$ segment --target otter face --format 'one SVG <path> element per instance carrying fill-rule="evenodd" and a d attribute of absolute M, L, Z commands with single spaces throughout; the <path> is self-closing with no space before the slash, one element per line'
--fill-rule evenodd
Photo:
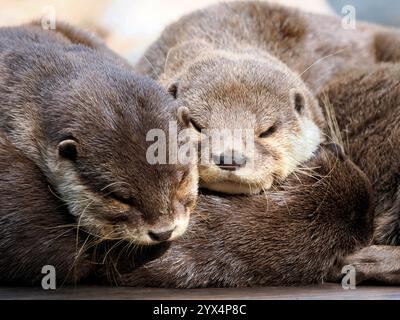
<path fill-rule="evenodd" d="M 317 103 L 299 77 L 277 60 L 269 56 L 265 59 L 246 54 L 238 55 L 222 52 L 200 57 L 187 67 L 169 86 L 169 92 L 190 110 L 190 122 L 193 129 L 197 132 L 200 149 L 199 168 L 200 182 L 203 187 L 226 193 L 249 193 L 254 194 L 272 187 L 274 183 L 284 179 L 305 161 L 311 158 L 321 142 L 320 131 L 316 123 L 321 120 Z"/>
<path fill-rule="evenodd" d="M 68 205 L 70 213 L 76 217 L 78 226 L 89 233 L 105 240 L 124 240 L 143 245 L 152 244 L 176 239 L 184 233 L 188 225 L 190 213 L 196 203 L 198 175 L 196 162 L 187 164 L 151 164 L 147 158 L 147 149 L 153 143 L 146 140 L 147 133 L 153 129 L 160 129 L 168 135 L 169 121 L 176 121 L 176 106 L 172 99 L 150 80 L 129 76 L 120 80 L 116 79 L 105 88 L 98 85 L 92 86 L 91 81 L 83 82 L 65 98 L 62 106 L 51 108 L 45 126 L 52 140 L 45 146 L 49 180 L 60 198 Z M 101 84 L 107 80 L 105 75 L 95 75 Z M 59 122 L 51 121 L 57 112 Z M 183 124 L 178 122 L 178 130 L 183 129 Z"/>

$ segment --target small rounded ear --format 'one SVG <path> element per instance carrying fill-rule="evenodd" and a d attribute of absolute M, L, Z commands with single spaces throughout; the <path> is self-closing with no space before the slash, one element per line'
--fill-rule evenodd
<path fill-rule="evenodd" d="M 172 84 L 168 87 L 168 91 L 170 95 L 171 94 L 174 98 L 175 99 L 177 98 L 178 86 L 178 82 L 176 82 Z"/>
<path fill-rule="evenodd" d="M 190 113 L 188 108 L 183 106 L 182 106 L 178 108 L 177 113 L 178 119 L 187 129 L 190 125 Z"/>
<path fill-rule="evenodd" d="M 301 114 L 304 109 L 306 104 L 304 95 L 302 92 L 295 89 L 294 88 L 291 92 L 291 100 L 295 110 L 297 113 Z"/>
<path fill-rule="evenodd" d="M 76 141 L 72 139 L 67 139 L 60 142 L 57 147 L 58 153 L 60 157 L 73 161 L 77 160 L 77 153 L 78 155 L 77 148 L 77 141 Z"/>

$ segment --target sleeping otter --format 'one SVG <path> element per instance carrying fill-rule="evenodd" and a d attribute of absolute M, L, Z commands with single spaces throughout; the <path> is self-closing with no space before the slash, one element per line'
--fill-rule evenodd
<path fill-rule="evenodd" d="M 184 16 L 167 27 L 160 37 L 147 51 L 136 67 L 139 72 L 150 75 L 155 79 L 159 78 L 168 66 L 169 55 L 177 46 L 190 41 L 202 42 L 195 51 L 206 50 L 207 45 L 214 49 L 229 50 L 237 49 L 250 50 L 257 48 L 261 51 L 269 53 L 288 65 L 292 70 L 298 73 L 313 92 L 318 93 L 324 84 L 336 73 L 349 67 L 361 67 L 384 61 L 399 61 L 400 53 L 397 48 L 400 40 L 400 31 L 358 21 L 355 29 L 345 29 L 342 25 L 342 17 L 315 14 L 292 8 L 266 2 L 254 1 L 234 1 L 227 3 L 221 3 L 196 11 Z"/>
<path fill-rule="evenodd" d="M 251 138 L 249 143 L 247 137 L 239 137 L 238 147 L 232 142 L 206 150 L 206 161 L 203 161 L 203 149 L 199 163 L 200 184 L 208 189 L 228 193 L 257 193 L 270 188 L 283 180 L 304 162 L 311 158 L 320 143 L 324 141 L 320 133 L 323 120 L 319 107 L 313 96 L 299 76 L 280 61 L 254 42 L 246 42 L 242 36 L 232 34 L 237 28 L 220 28 L 223 24 L 213 11 L 216 6 L 185 17 L 167 28 L 156 43 L 151 46 L 134 69 L 141 73 L 150 75 L 170 91 L 172 95 L 189 108 L 192 128 L 198 131 L 200 142 L 214 138 L 209 131 L 237 130 L 250 132 Z M 228 14 L 220 16 L 226 22 Z M 241 146 L 252 146 L 249 150 Z"/>
<path fill-rule="evenodd" d="M 317 105 L 299 78 L 303 79 L 313 93 L 317 93 L 334 74 L 349 67 L 361 67 L 383 61 L 395 61 L 400 55 L 394 44 L 399 43 L 400 35 L 398 31 L 360 22 L 354 31 L 343 28 L 341 18 L 314 14 L 266 2 L 252 1 L 236 1 L 211 6 L 188 14 L 166 28 L 159 38 L 148 50 L 135 67 L 138 72 L 148 75 L 157 80 L 190 109 L 193 128 L 199 131 L 203 129 L 254 129 L 253 138 L 254 142 L 250 152 L 237 151 L 231 144 L 224 148 L 218 148 L 209 156 L 211 160 L 199 164 L 200 184 L 210 189 L 230 193 L 257 193 L 283 180 L 313 154 L 318 143 L 323 141 L 316 126 L 320 126 L 322 122 Z M 292 107 L 296 102 L 307 112 L 298 115 Z M 300 91 L 293 102 L 292 89 Z M 287 115 L 289 120 L 282 117 L 280 111 Z M 200 139 L 209 138 L 207 134 L 203 134 Z"/>
<path fill-rule="evenodd" d="M 184 237 L 174 242 L 163 256 L 122 275 L 119 280 L 119 284 L 137 286 L 177 287 L 181 288 L 280 285 L 294 285 L 320 283 L 328 278 L 330 273 L 344 256 L 369 242 L 372 231 L 371 187 L 364 174 L 333 145 L 322 146 L 315 158 L 306 163 L 310 170 L 301 175 L 292 174 L 277 191 L 268 191 L 264 194 L 250 196 L 240 196 L 218 195 L 206 192 L 201 194 L 196 208 L 192 215 L 190 226 Z"/>
<path fill-rule="evenodd" d="M 27 25 L 22 27 L 0 28 L 0 131 L 9 142 L 4 152 L 12 145 L 18 153 L 39 170 L 33 178 L 25 177 L 32 184 L 40 175 L 40 188 L 50 188 L 42 191 L 49 199 L 49 189 L 53 194 L 53 199 L 48 203 L 41 203 L 36 207 L 20 198 L 1 197 L 0 212 L 1 230 L 4 235 L 8 230 L 18 233 L 18 222 L 28 218 L 20 216 L 28 212 L 32 216 L 47 205 L 57 214 L 58 203 L 66 204 L 63 213 L 67 210 L 73 224 L 99 240 L 121 240 L 129 242 L 133 245 L 152 244 L 175 239 L 183 234 L 188 224 L 190 212 L 194 205 L 197 193 L 197 170 L 195 164 L 150 164 L 145 154 L 151 142 L 145 140 L 147 134 L 153 127 L 168 132 L 169 121 L 176 121 L 177 107 L 172 98 L 150 79 L 135 75 L 115 57 L 84 45 L 73 43 L 60 32 L 46 31 L 34 25 Z M 18 244 L 6 237 L 2 241 L 0 265 L 3 269 L 9 262 L 11 251 L 15 245 L 40 246 L 36 242 Z M 9 179 L 9 173 L 19 177 L 23 171 L 16 173 L 5 169 L 2 173 L 2 181 Z M 23 175 L 15 187 L 25 187 Z M 14 230 L 8 227 L 9 218 L 16 223 Z M 183 129 L 186 124 L 180 120 L 178 130 Z M 36 195 L 26 195 L 27 199 Z M 22 193 L 29 192 L 29 188 Z"/>
<path fill-rule="evenodd" d="M 0 239 L 0 283 L 10 285 L 38 285 L 44 276 L 41 272 L 43 266 L 48 265 L 54 266 L 56 273 L 56 279 L 58 284 L 96 281 L 96 275 L 100 267 L 102 274 L 110 275 L 107 279 L 108 283 L 115 284 L 115 280 L 112 276 L 115 263 L 123 261 L 128 268 L 132 268 L 132 264 L 153 259 L 163 253 L 163 247 L 152 248 L 152 246 L 138 246 L 130 241 L 103 239 L 86 231 L 85 227 L 77 224 L 75 217 L 71 215 L 66 204 L 52 189 L 45 176 L 35 163 L 22 154 L 4 135 L 0 133 L 0 199 L 1 203 L 0 216 L 0 227 L 2 235 Z"/>
<path fill-rule="evenodd" d="M 343 73 L 334 78 L 324 89 L 320 95 L 321 103 L 328 103 L 332 106 L 340 129 L 346 150 L 351 158 L 366 174 L 372 182 L 377 198 L 377 203 L 375 213 L 375 225 L 373 246 L 365 248 L 346 259 L 345 263 L 355 265 L 360 274 L 358 278 L 360 282 L 364 279 L 384 281 L 390 283 L 400 283 L 400 252 L 399 248 L 400 242 L 400 149 L 398 145 L 400 138 L 400 65 L 388 63 L 378 66 L 352 70 Z"/>

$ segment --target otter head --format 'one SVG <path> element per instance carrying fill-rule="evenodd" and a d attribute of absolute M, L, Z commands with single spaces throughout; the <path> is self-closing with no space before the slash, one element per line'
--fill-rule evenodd
<path fill-rule="evenodd" d="M 137 244 L 153 244 L 174 239 L 182 235 L 187 227 L 190 213 L 195 204 L 197 196 L 197 162 L 183 164 L 178 162 L 166 163 L 153 162 L 147 149 L 154 143 L 147 136 L 152 129 L 158 129 L 168 135 L 170 121 L 176 124 L 176 105 L 169 95 L 149 79 L 134 76 L 127 71 L 116 69 L 112 67 L 104 68 L 97 66 L 95 70 L 85 70 L 84 74 L 67 84 L 68 88 L 62 86 L 53 92 L 47 101 L 51 106 L 43 117 L 44 136 L 49 137 L 42 149 L 45 154 L 48 178 L 57 195 L 66 203 L 71 214 L 76 217 L 78 227 L 104 240 L 125 240 Z M 177 130 L 183 130 L 185 123 L 177 123 Z"/>
<path fill-rule="evenodd" d="M 321 142 L 319 126 L 322 118 L 317 102 L 299 77 L 281 62 L 263 52 L 230 52 L 209 49 L 205 53 L 198 55 L 172 76 L 161 78 L 162 82 L 168 87 L 171 94 L 190 110 L 190 123 L 193 130 L 197 132 L 200 146 L 199 172 L 201 185 L 212 190 L 228 193 L 258 193 L 262 190 L 269 189 L 274 183 L 284 179 L 303 162 L 311 158 Z M 173 52 L 169 55 L 169 61 L 174 61 Z"/>

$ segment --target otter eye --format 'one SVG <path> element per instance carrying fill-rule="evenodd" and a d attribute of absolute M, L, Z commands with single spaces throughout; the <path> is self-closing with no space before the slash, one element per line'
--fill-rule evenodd
<path fill-rule="evenodd" d="M 305 101 L 304 96 L 300 93 L 295 93 L 294 98 L 294 106 L 296 111 L 300 114 L 303 110 L 305 107 Z"/>
<path fill-rule="evenodd" d="M 194 196 L 190 196 L 186 198 L 182 203 L 184 207 L 191 207 L 195 205 L 197 198 Z"/>
<path fill-rule="evenodd" d="M 176 99 L 177 98 L 178 88 L 178 83 L 174 83 L 168 87 L 168 91 L 172 96 L 172 97 Z"/>
<path fill-rule="evenodd" d="M 276 133 L 277 125 L 274 125 L 272 126 L 267 130 L 263 132 L 259 135 L 259 138 L 264 138 L 268 137 L 274 133 L 275 131 Z"/>
<path fill-rule="evenodd" d="M 131 206 L 134 204 L 134 199 L 132 197 L 128 197 L 122 196 L 118 194 L 114 193 L 110 193 L 109 196 L 115 200 L 124 204 Z"/>
<path fill-rule="evenodd" d="M 202 129 L 201 126 L 200 126 L 191 118 L 190 117 L 190 122 L 193 127 L 196 131 L 201 132 Z"/>
<path fill-rule="evenodd" d="M 65 159 L 72 160 L 70 161 L 75 161 L 77 158 L 77 141 L 71 138 L 69 138 L 60 142 L 57 147 L 59 156 Z"/>

